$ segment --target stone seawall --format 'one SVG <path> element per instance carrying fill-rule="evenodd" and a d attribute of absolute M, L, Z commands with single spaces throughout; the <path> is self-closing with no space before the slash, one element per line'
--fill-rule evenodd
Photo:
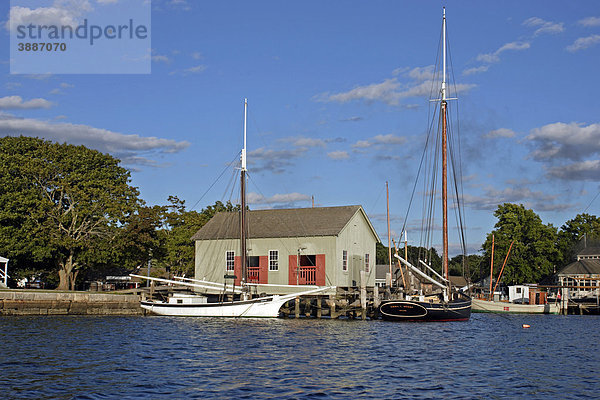
<path fill-rule="evenodd" d="M 140 296 L 128 294 L 127 295 L 80 292 L 60 292 L 12 291 L 2 290 L 0 294 L 0 315 L 142 315 L 144 310 L 140 306 Z"/>

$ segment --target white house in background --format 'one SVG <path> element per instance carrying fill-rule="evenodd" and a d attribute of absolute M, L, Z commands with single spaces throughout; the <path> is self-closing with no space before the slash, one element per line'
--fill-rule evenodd
<path fill-rule="evenodd" d="M 7 281 L 8 277 L 9 277 L 7 273 L 8 269 L 8 265 L 9 259 L 0 256 L 0 287 L 2 286 L 6 288 L 7 286 Z"/>

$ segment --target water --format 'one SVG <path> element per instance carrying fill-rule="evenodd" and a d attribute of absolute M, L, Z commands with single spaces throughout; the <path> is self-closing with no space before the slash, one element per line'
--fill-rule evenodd
<path fill-rule="evenodd" d="M 592 316 L 505 316 L 475 313 L 469 322 L 443 323 L 395 323 L 379 321 L 308 320 L 241 320 L 151 317 L 0 317 L 0 396 L 5 399 L 57 399 L 148 398 L 335 399 L 359 399 L 520 398 L 537 399 L 598 398 L 600 391 L 600 318 Z M 524 323 L 531 325 L 529 329 L 521 328 Z"/>

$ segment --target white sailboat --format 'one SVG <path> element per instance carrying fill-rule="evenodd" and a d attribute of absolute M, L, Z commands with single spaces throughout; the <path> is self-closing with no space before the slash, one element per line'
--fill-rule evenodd
<path fill-rule="evenodd" d="M 295 289 L 293 294 L 252 297 L 249 289 L 252 285 L 248 283 L 248 263 L 246 247 L 247 220 L 246 215 L 246 179 L 247 165 L 246 156 L 247 98 L 244 102 L 244 122 L 243 145 L 241 153 L 241 227 L 240 231 L 241 263 L 241 287 L 229 286 L 213 282 L 179 277 L 172 280 L 130 274 L 134 277 L 172 285 L 185 286 L 210 293 L 221 293 L 220 301 L 211 302 L 209 296 L 190 294 L 175 294 L 166 301 L 146 300 L 141 302 L 142 308 L 159 315 L 174 316 L 219 317 L 278 318 L 280 307 L 288 301 L 297 297 L 323 292 L 333 288 L 329 286 L 323 287 L 310 287 L 300 292 L 295 292 L 299 287 L 291 286 Z M 224 301 L 226 293 L 232 299 L 238 300 Z"/>

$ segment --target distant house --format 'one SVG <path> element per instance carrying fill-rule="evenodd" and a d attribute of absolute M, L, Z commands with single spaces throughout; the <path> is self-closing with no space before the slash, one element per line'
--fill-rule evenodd
<path fill-rule="evenodd" d="M 331 285 L 341 287 L 360 286 L 361 270 L 366 272 L 366 286 L 375 286 L 375 247 L 379 239 L 362 206 L 341 206 L 335 207 L 259 210 L 247 212 L 248 224 L 248 281 L 265 285 Z M 225 276 L 236 276 L 235 283 L 239 286 L 241 277 L 240 236 L 240 213 L 218 213 L 191 238 L 195 241 L 195 278 L 224 284 Z M 267 293 L 281 293 L 287 291 L 270 286 L 260 286 L 260 291 Z"/>
<path fill-rule="evenodd" d="M 376 265 L 376 272 L 375 285 L 379 287 L 385 287 L 386 285 L 386 279 L 387 275 L 389 272 L 389 265 L 387 264 L 380 264 Z"/>
<path fill-rule="evenodd" d="M 588 247 L 578 253 L 576 261 L 564 267 L 557 273 L 558 280 L 560 286 L 568 287 L 569 293 L 569 297 L 577 299 L 577 298 L 594 297 L 600 294 L 598 287 L 600 284 L 600 247 Z"/>

